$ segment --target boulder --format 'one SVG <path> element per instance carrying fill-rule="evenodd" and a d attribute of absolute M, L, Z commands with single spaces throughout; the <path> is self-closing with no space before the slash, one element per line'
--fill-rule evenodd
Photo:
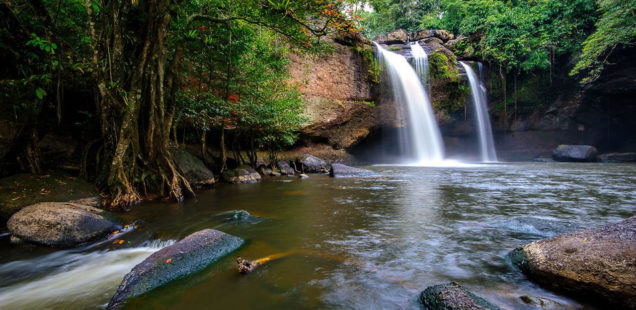
<path fill-rule="evenodd" d="M 599 228 L 568 233 L 551 238 L 532 242 L 514 250 L 511 254 L 512 262 L 516 265 L 532 280 L 550 288 L 620 307 L 628 309 L 636 309 L 636 216 L 618 223 L 606 225 Z"/>
<path fill-rule="evenodd" d="M 598 156 L 599 161 L 606 163 L 619 163 L 636 162 L 636 153 L 606 153 Z"/>
<path fill-rule="evenodd" d="M 214 175 L 206 166 L 203 161 L 186 150 L 176 147 L 172 148 L 175 161 L 177 165 L 183 172 L 190 183 L 195 186 L 209 186 L 215 183 Z"/>
<path fill-rule="evenodd" d="M 445 42 L 450 40 L 454 39 L 454 35 L 445 30 L 434 30 L 434 36 L 440 39 Z"/>
<path fill-rule="evenodd" d="M 6 220 L 14 214 L 24 207 L 41 202 L 73 202 L 90 206 L 97 207 L 101 206 L 101 199 L 98 193 L 92 185 L 80 178 L 70 176 L 63 173 L 57 172 L 45 175 L 19 174 L 0 179 L 0 219 Z"/>
<path fill-rule="evenodd" d="M 457 38 L 449 40 L 444 44 L 446 47 L 452 51 L 455 51 L 455 47 L 456 48 L 458 43 L 463 42 L 468 38 L 462 34 L 463 35 L 459 35 Z"/>
<path fill-rule="evenodd" d="M 586 145 L 564 145 L 562 144 L 553 150 L 552 155 L 553 159 L 557 161 L 568 162 L 587 162 L 596 161 L 596 157 L 598 152 L 596 148 L 592 146 Z"/>
<path fill-rule="evenodd" d="M 295 174 L 295 170 L 290 166 L 289 162 L 285 161 L 278 161 L 276 164 L 277 167 L 282 175 L 293 175 Z"/>
<path fill-rule="evenodd" d="M 244 166 L 231 170 L 224 171 L 222 175 L 222 180 L 227 183 L 238 184 L 245 184 L 256 183 L 261 181 L 261 175 L 250 167 Z"/>
<path fill-rule="evenodd" d="M 323 173 L 328 172 L 327 166 L 327 162 L 319 158 L 309 154 L 303 154 L 296 159 L 296 163 L 300 170 L 305 173 Z"/>
<path fill-rule="evenodd" d="M 406 30 L 402 29 L 398 29 L 387 33 L 387 34 L 375 37 L 373 41 L 375 41 L 380 43 L 391 44 L 400 43 L 404 43 L 408 42 L 409 34 Z"/>
<path fill-rule="evenodd" d="M 410 41 L 417 41 L 434 36 L 434 30 L 416 30 L 410 34 Z"/>
<path fill-rule="evenodd" d="M 128 298 L 135 297 L 143 294 L 176 279 L 186 277 L 204 269 L 217 260 L 240 247 L 244 241 L 240 238 L 212 229 L 206 229 L 194 233 L 174 244 L 164 248 L 154 253 L 132 269 L 124 278 L 117 291 L 108 304 L 107 309 L 119 309 L 124 306 Z"/>
<path fill-rule="evenodd" d="M 372 175 L 375 173 L 369 170 L 352 167 L 341 164 L 335 163 L 331 165 L 330 174 L 331 177 L 342 177 L 361 176 Z"/>
<path fill-rule="evenodd" d="M 450 283 L 434 285 L 427 288 L 420 294 L 420 301 L 428 310 L 460 310 L 469 309 L 473 310 L 482 309 L 500 309 L 486 300 L 472 293 L 456 282 L 450 282 Z"/>
<path fill-rule="evenodd" d="M 117 226 L 105 217 L 105 211 L 93 207 L 72 203 L 45 202 L 25 207 L 9 219 L 7 226 L 12 235 L 24 241 L 54 247 L 70 247 L 102 237 L 115 230 Z"/>

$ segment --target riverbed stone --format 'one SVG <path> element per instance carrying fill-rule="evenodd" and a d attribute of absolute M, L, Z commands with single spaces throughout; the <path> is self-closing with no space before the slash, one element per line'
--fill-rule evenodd
<path fill-rule="evenodd" d="M 499 308 L 481 297 L 474 294 L 456 282 L 450 282 L 450 283 L 434 285 L 427 288 L 420 294 L 420 301 L 428 310 L 462 310 L 495 309 L 499 309 Z"/>
<path fill-rule="evenodd" d="M 609 163 L 621 163 L 636 162 L 636 153 L 606 153 L 598 156 L 598 158 L 600 162 Z"/>
<path fill-rule="evenodd" d="M 101 206 L 101 199 L 94 186 L 80 178 L 74 177 L 61 172 L 55 172 L 46 175 L 18 174 L 0 179 L 0 221 L 4 222 L 12 215 L 27 206 L 42 202 L 67 202 L 71 201 L 82 204 L 97 207 Z"/>
<path fill-rule="evenodd" d="M 247 166 L 243 166 L 235 169 L 223 172 L 222 176 L 222 180 L 227 183 L 238 184 L 247 184 L 256 183 L 261 181 L 261 175 L 252 168 Z"/>
<path fill-rule="evenodd" d="M 327 162 L 319 158 L 309 154 L 304 154 L 297 157 L 296 162 L 297 167 L 304 173 L 324 173 L 328 172 L 327 166 L 328 166 Z"/>
<path fill-rule="evenodd" d="M 104 236 L 116 229 L 117 225 L 106 218 L 104 211 L 93 207 L 72 203 L 46 202 L 27 206 L 12 216 L 7 223 L 7 227 L 13 236 L 23 241 L 53 247 L 72 247 Z"/>
<path fill-rule="evenodd" d="M 331 165 L 330 172 L 330 177 L 341 177 L 364 176 L 371 175 L 375 174 L 372 171 L 364 169 L 347 166 L 342 164 L 335 163 Z"/>
<path fill-rule="evenodd" d="M 244 241 L 240 238 L 212 229 L 204 229 L 190 235 L 178 242 L 154 253 L 132 269 L 124 278 L 117 291 L 108 304 L 107 309 L 121 309 L 125 304 L 128 298 L 139 296 L 176 279 L 187 277 L 204 269 L 219 259 L 240 247 Z"/>
<path fill-rule="evenodd" d="M 277 167 L 282 175 L 286 175 L 291 176 L 295 174 L 295 170 L 293 169 L 288 161 L 278 161 L 276 164 Z"/>
<path fill-rule="evenodd" d="M 519 267 L 529 279 L 550 288 L 615 306 L 621 308 L 636 309 L 636 217 L 632 217 L 618 223 L 606 225 L 598 228 L 567 233 L 551 238 L 532 242 L 514 250 L 510 255 L 513 263 Z"/>
<path fill-rule="evenodd" d="M 201 187 L 213 185 L 215 181 L 213 173 L 207 168 L 203 161 L 186 150 L 175 147 L 172 150 L 176 164 L 183 172 L 186 178 L 192 185 Z"/>
<path fill-rule="evenodd" d="M 593 146 L 587 145 L 568 145 L 562 144 L 553 150 L 552 156 L 554 160 L 558 161 L 567 162 L 589 162 L 596 161 L 596 157 L 598 153 L 597 149 Z"/>

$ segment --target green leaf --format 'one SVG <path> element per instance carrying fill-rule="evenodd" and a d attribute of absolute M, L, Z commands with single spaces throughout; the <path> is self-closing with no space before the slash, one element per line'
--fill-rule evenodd
<path fill-rule="evenodd" d="M 46 92 L 45 90 L 41 88 L 37 88 L 35 91 L 36 95 L 38 99 L 42 100 L 45 95 L 46 97 Z"/>

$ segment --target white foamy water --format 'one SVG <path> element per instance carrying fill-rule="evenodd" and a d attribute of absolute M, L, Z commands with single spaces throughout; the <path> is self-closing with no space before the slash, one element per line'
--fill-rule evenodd
<path fill-rule="evenodd" d="M 6 310 L 13 309 L 82 309 L 102 307 L 107 303 L 114 293 L 125 275 L 135 266 L 157 250 L 174 243 L 171 239 L 170 241 L 151 241 L 140 247 L 108 251 L 98 251 L 86 253 L 74 253 L 70 251 L 60 251 L 35 259 L 11 262 L 0 266 L 0 274 L 3 278 L 13 273 L 25 273 L 32 272 L 36 273 L 26 281 L 22 281 L 0 288 L 0 309 Z"/>

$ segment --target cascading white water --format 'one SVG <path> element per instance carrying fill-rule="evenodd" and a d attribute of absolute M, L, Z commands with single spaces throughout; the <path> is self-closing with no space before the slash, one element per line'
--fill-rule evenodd
<path fill-rule="evenodd" d="M 481 162 L 497 162 L 497 158 L 494 145 L 494 142 L 491 125 L 488 113 L 486 91 L 485 84 L 481 83 L 471 66 L 463 62 L 460 62 L 467 74 L 470 85 L 476 116 L 480 148 Z"/>
<path fill-rule="evenodd" d="M 429 91 L 429 67 L 428 56 L 427 54 L 418 42 L 414 42 L 411 46 L 411 53 L 413 57 L 417 73 L 420 78 L 422 83 L 427 91 Z"/>
<path fill-rule="evenodd" d="M 0 266 L 0 277 L 16 282 L 0 288 L 0 309 L 13 309 L 98 308 L 103 306 L 112 296 L 125 275 L 135 266 L 157 250 L 174 243 L 174 241 L 165 241 L 153 240 L 139 247 L 109 251 L 97 251 L 85 253 L 71 251 L 59 251 L 34 259 L 11 262 Z"/>
<path fill-rule="evenodd" d="M 404 57 L 385 49 L 375 42 L 377 48 L 379 59 L 386 69 L 389 76 L 390 82 L 397 105 L 405 110 L 406 114 L 401 118 L 407 121 L 406 128 L 400 136 L 400 145 L 404 150 L 402 164 L 415 165 L 425 165 L 443 161 L 444 151 L 440 131 L 434 116 L 433 110 L 427 94 L 415 71 Z M 397 112 L 403 112 L 399 108 Z"/>

